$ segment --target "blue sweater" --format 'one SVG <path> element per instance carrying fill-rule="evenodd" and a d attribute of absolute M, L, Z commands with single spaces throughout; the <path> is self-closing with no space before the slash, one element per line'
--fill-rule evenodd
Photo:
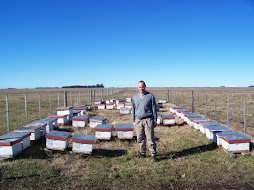
<path fill-rule="evenodd" d="M 132 121 L 135 122 L 135 119 L 143 119 L 149 117 L 153 118 L 155 123 L 157 119 L 157 111 L 156 102 L 155 98 L 153 94 L 149 92 L 145 92 L 144 96 L 141 100 L 139 93 L 135 94 L 132 99 Z"/>

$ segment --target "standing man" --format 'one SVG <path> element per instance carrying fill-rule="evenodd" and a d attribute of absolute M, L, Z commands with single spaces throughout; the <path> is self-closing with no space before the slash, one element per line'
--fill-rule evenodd
<path fill-rule="evenodd" d="M 146 156 L 146 141 L 147 139 L 148 146 L 152 156 L 152 161 L 156 163 L 156 145 L 154 135 L 154 128 L 156 127 L 157 113 L 156 101 L 154 96 L 152 93 L 148 92 L 145 90 L 146 86 L 145 82 L 141 80 L 141 81 L 138 82 L 138 89 L 139 93 L 135 94 L 132 99 L 132 119 L 134 128 L 136 128 L 137 139 L 137 143 L 139 148 L 139 153 L 138 157 L 143 158 L 147 157 Z"/>

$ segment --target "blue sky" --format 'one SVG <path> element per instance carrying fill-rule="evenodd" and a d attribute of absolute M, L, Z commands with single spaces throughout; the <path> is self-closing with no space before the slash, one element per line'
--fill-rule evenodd
<path fill-rule="evenodd" d="M 106 0 L 0 0 L 0 61 L 1 67 L 0 88 L 23 88 L 48 87 L 59 87 L 69 85 L 91 85 L 103 83 L 105 87 L 135 87 L 138 80 L 145 80 L 148 87 L 200 87 L 233 86 L 243 87 L 254 84 L 254 0 Z"/>

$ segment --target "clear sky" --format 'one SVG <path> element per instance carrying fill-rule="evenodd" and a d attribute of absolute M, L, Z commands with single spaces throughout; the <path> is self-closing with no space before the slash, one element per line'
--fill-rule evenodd
<path fill-rule="evenodd" d="M 149 87 L 190 87 L 245 86 L 254 85 L 254 0 L 0 0 L 0 88 L 24 88 L 47 87 L 60 87 L 68 85 L 93 85 L 103 83 L 105 87 L 136 87 L 138 80 L 144 80 Z"/>

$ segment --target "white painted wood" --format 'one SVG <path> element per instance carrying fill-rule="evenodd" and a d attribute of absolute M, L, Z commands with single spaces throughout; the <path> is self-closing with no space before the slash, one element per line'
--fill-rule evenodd
<path fill-rule="evenodd" d="M 132 139 L 133 137 L 133 131 L 117 131 L 118 139 Z"/>
<path fill-rule="evenodd" d="M 21 153 L 22 151 L 22 144 L 20 140 L 18 139 L 20 138 L 15 138 L 11 139 L 5 140 L 0 140 L 0 157 L 5 158 L 11 158 Z M 8 145 L 2 145 L 3 142 L 9 142 L 7 141 L 12 142 L 16 144 Z M 18 141 L 20 142 L 17 142 Z"/>
<path fill-rule="evenodd" d="M 74 142 L 73 143 L 72 151 L 78 153 L 80 153 L 91 154 L 93 149 L 93 144 L 84 143 Z"/>

